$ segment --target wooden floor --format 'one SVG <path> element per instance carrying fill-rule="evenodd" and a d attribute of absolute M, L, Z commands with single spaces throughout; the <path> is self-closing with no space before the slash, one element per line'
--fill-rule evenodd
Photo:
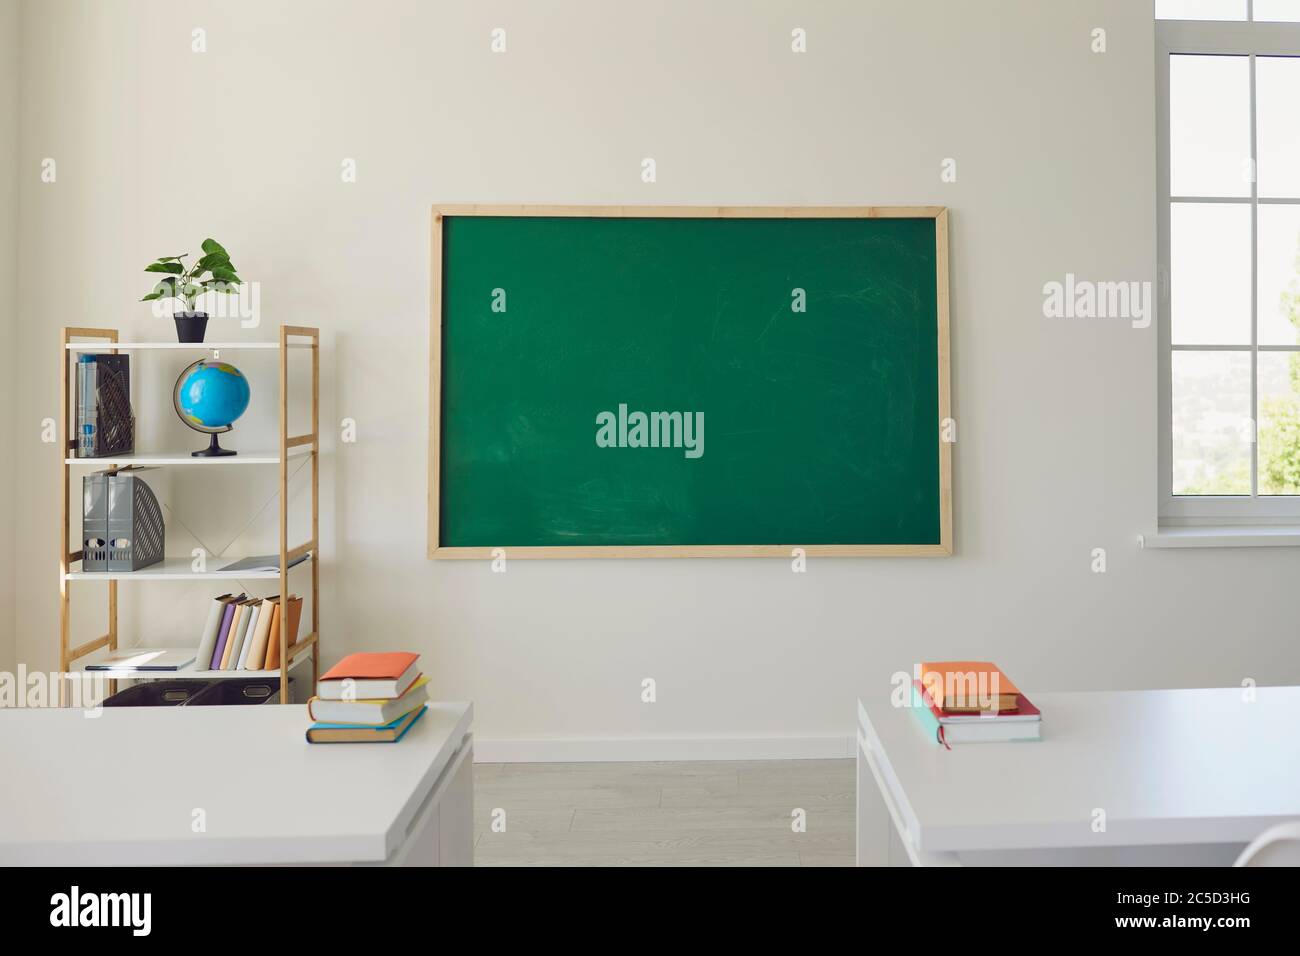
<path fill-rule="evenodd" d="M 854 762 L 850 760 L 537 764 L 475 764 L 475 859 L 478 866 L 801 866 L 849 866 L 854 858 Z M 806 831 L 794 832 L 795 809 L 805 810 Z"/>

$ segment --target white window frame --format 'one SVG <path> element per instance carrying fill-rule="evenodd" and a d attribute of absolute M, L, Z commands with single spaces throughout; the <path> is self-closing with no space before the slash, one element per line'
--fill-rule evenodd
<path fill-rule="evenodd" d="M 1255 67 L 1255 56 L 1300 56 L 1300 23 L 1159 20 L 1155 21 L 1157 114 L 1157 218 L 1159 286 L 1159 410 L 1160 432 L 1159 475 L 1159 517 L 1162 524 L 1300 524 L 1300 496 L 1261 496 L 1257 495 L 1258 443 L 1251 442 L 1251 496 L 1175 496 L 1172 492 L 1173 433 L 1172 410 L 1172 352 L 1179 349 L 1214 351 L 1216 347 L 1174 346 L 1170 337 L 1170 208 L 1179 198 L 1170 196 L 1170 56 L 1179 54 L 1244 56 L 1250 59 L 1250 105 L 1251 157 L 1257 157 Z M 1195 202 L 1249 202 L 1251 210 L 1251 420 L 1257 421 L 1257 356 L 1262 351 L 1291 351 L 1290 347 L 1260 346 L 1257 341 L 1258 309 L 1257 296 L 1257 211 L 1260 204 L 1300 204 L 1300 199 L 1259 199 L 1257 182 L 1252 182 L 1250 197 L 1180 197 Z M 1219 347 L 1220 351 L 1245 351 L 1241 346 Z"/>

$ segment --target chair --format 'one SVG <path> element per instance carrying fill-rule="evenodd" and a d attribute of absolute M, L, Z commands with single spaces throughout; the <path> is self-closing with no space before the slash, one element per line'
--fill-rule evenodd
<path fill-rule="evenodd" d="M 1246 847 L 1233 865 L 1238 867 L 1300 866 L 1300 821 L 1278 824 L 1267 830 Z"/>

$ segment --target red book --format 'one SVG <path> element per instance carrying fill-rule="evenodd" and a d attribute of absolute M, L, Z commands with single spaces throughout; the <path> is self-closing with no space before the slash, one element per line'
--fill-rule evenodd
<path fill-rule="evenodd" d="M 1040 736 L 1041 711 L 1023 694 L 1017 694 L 1018 706 L 1014 709 L 982 714 L 965 711 L 956 714 L 948 713 L 936 705 L 933 698 L 920 681 L 914 681 L 913 706 L 937 742 L 949 748 L 951 743 L 983 742 L 1002 742 L 1018 740 L 1037 740 Z"/>

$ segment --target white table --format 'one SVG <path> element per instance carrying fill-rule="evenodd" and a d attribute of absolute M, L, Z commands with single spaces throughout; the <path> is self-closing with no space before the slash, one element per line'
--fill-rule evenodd
<path fill-rule="evenodd" d="M 882 679 L 881 690 L 858 700 L 857 849 L 859 865 L 1015 865 L 1228 865 L 1248 842 L 1274 824 L 1300 818 L 1300 687 L 1256 688 L 1254 702 L 1245 702 L 1242 688 L 1081 693 L 1029 694 L 1043 714 L 1042 741 L 954 745 L 950 751 L 934 743 L 910 708 L 891 707 L 888 681 Z"/>
<path fill-rule="evenodd" d="M 473 865 L 471 703 L 444 703 L 434 704 L 400 742 L 391 744 L 308 745 L 303 737 L 309 722 L 304 705 L 103 708 L 95 719 L 75 709 L 0 709 L 0 865 L 370 864 Z"/>

